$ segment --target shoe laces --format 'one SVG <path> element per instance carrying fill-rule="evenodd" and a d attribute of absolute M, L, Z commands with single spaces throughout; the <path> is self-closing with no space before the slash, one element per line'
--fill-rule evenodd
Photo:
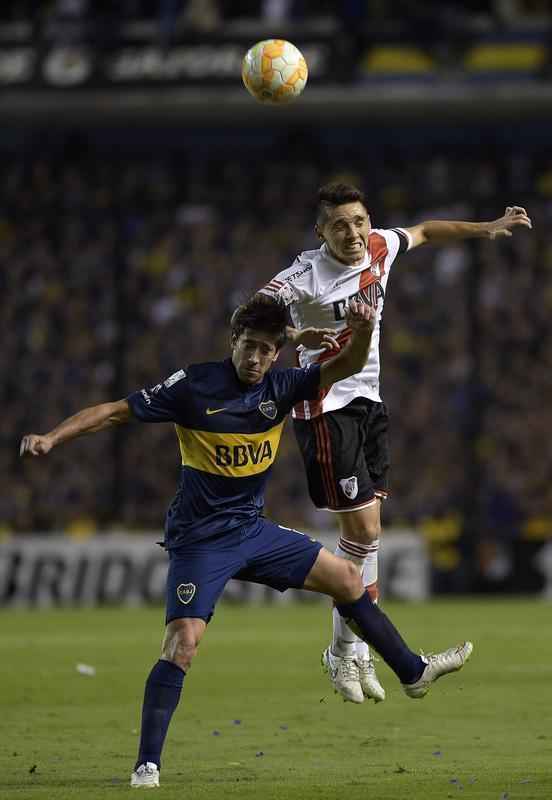
<path fill-rule="evenodd" d="M 136 769 L 137 774 L 146 775 L 150 775 L 154 774 L 157 768 L 153 762 L 147 762 L 140 765 L 137 770 Z"/>
<path fill-rule="evenodd" d="M 375 673 L 375 667 L 373 655 L 369 654 L 368 656 L 356 660 L 357 665 L 360 671 L 366 674 L 371 674 Z"/>
<path fill-rule="evenodd" d="M 420 655 L 427 660 L 428 665 L 431 664 L 445 664 L 449 662 L 455 658 L 459 653 L 459 647 L 454 647 L 440 653 L 425 653 L 422 651 L 420 651 Z"/>
<path fill-rule="evenodd" d="M 346 657 L 342 657 L 340 662 L 339 669 L 343 677 L 349 680 L 358 681 L 358 667 L 356 662 L 354 658 Z"/>

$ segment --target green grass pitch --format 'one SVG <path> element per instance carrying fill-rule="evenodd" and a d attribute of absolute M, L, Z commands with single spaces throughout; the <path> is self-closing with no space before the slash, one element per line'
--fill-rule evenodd
<path fill-rule="evenodd" d="M 425 604 L 384 604 L 414 649 L 438 650 L 469 637 L 476 643 L 473 657 L 461 673 L 441 679 L 423 701 L 406 699 L 392 673 L 380 662 L 379 673 L 389 695 L 383 704 L 346 705 L 332 691 L 319 666 L 320 652 L 328 638 L 330 617 L 325 603 L 258 607 L 221 606 L 209 628 L 196 661 L 185 682 L 181 703 L 170 728 L 157 796 L 168 799 L 257 798 L 264 800 L 447 800 L 552 800 L 552 606 L 525 599 L 504 601 L 478 600 L 435 601 Z M 163 622 L 162 609 L 44 611 L 40 612 L 4 611 L 0 614 L 0 797 L 4 800 L 116 798 L 131 791 L 127 783 L 138 745 L 139 714 L 145 676 L 157 657 Z M 96 667 L 93 678 L 76 672 L 79 661 Z"/>

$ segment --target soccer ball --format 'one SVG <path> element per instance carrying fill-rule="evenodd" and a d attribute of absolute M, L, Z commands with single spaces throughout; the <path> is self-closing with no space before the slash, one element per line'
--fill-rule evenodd
<path fill-rule="evenodd" d="M 250 93 L 257 101 L 267 104 L 280 104 L 287 103 L 299 96 L 305 87 L 308 75 L 308 70 L 306 62 L 300 50 L 291 43 L 280 39 L 269 39 L 257 43 L 248 50 L 242 61 L 242 77 L 244 85 Z"/>

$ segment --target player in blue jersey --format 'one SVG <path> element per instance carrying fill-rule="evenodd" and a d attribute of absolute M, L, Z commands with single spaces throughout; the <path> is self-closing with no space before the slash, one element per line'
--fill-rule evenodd
<path fill-rule="evenodd" d="M 357 372 L 365 364 L 374 325 L 374 313 L 367 305 L 351 300 L 346 319 L 351 332 L 350 340 L 334 359 L 304 368 L 271 369 L 286 338 L 287 313 L 283 303 L 265 295 L 256 295 L 236 311 L 232 319 L 231 359 L 194 365 L 179 370 L 157 386 L 141 389 L 122 400 L 87 408 L 69 418 L 45 435 L 29 434 L 22 438 L 20 454 L 43 455 L 65 441 L 135 419 L 145 422 L 171 422 L 175 425 L 183 461 L 178 491 L 169 508 L 165 526 L 165 546 L 169 554 L 166 625 L 160 658 L 147 678 L 143 703 L 140 747 L 130 786 L 137 787 L 158 786 L 162 750 L 170 721 L 178 703 L 185 676 L 226 583 L 232 578 L 262 583 L 282 591 L 294 587 L 324 593 L 332 597 L 340 613 L 361 637 L 376 649 L 398 677 L 408 697 L 423 697 L 436 678 L 461 668 L 473 650 L 470 641 L 434 656 L 422 657 L 410 650 L 386 615 L 372 601 L 355 566 L 324 549 L 321 544 L 299 532 L 282 527 L 262 516 L 265 483 L 276 455 L 284 422 L 294 403 L 314 398 L 320 389 Z"/>

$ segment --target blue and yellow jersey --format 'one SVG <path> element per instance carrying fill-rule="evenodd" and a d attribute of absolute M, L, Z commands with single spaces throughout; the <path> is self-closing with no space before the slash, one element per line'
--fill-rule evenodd
<path fill-rule="evenodd" d="M 239 381 L 231 360 L 192 365 L 173 374 L 162 383 L 135 392 L 127 398 L 134 416 L 142 422 L 171 422 L 175 424 L 182 462 L 178 491 L 168 510 L 165 528 L 165 544 L 168 549 L 201 538 L 217 536 L 232 528 L 250 523 L 262 512 L 266 482 L 277 452 L 285 420 L 293 405 L 299 401 L 314 399 L 319 388 L 320 367 L 316 365 L 305 368 L 271 369 L 260 384 L 246 385 Z"/>

